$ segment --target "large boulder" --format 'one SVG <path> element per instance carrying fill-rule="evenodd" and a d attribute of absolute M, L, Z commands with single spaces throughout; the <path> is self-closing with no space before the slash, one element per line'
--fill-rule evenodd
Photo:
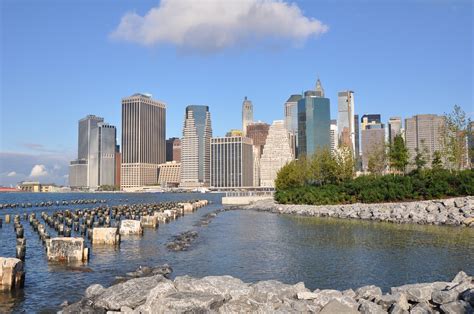
<path fill-rule="evenodd" d="M 23 287 L 25 275 L 23 262 L 19 259 L 15 258 L 10 258 L 0 257 L 0 291 L 9 291 L 21 288 Z"/>
<path fill-rule="evenodd" d="M 120 235 L 140 235 L 144 232 L 143 231 L 140 221 L 134 220 L 122 220 L 120 223 Z"/>
<path fill-rule="evenodd" d="M 282 283 L 278 281 L 272 280 L 268 280 L 266 281 L 261 281 L 251 285 L 251 287 L 253 290 L 250 297 L 258 302 L 266 303 L 270 303 L 281 302 L 285 298 L 296 298 L 299 292 L 308 292 L 309 290 L 305 287 L 304 283 L 298 283 L 294 285 L 290 285 Z"/>
<path fill-rule="evenodd" d="M 359 311 L 363 314 L 385 314 L 387 311 L 384 310 L 381 306 L 377 304 L 372 302 L 365 299 L 360 299 L 358 302 L 360 303 Z"/>
<path fill-rule="evenodd" d="M 47 257 L 48 261 L 61 262 L 80 262 L 88 260 L 88 249 L 84 247 L 84 239 L 77 237 L 55 237 L 57 238 L 52 238 L 46 241 Z"/>
<path fill-rule="evenodd" d="M 359 313 L 358 311 L 336 300 L 332 300 L 325 305 L 319 313 L 322 314 L 338 314 L 342 313 L 349 314 L 355 314 Z"/>
<path fill-rule="evenodd" d="M 196 291 L 211 294 L 216 294 L 225 296 L 230 295 L 234 299 L 239 299 L 240 297 L 249 295 L 254 290 L 249 285 L 236 278 L 229 276 L 209 276 L 199 279 L 194 278 L 187 276 L 183 276 L 175 278 L 175 286 L 179 291 L 192 292 Z"/>
<path fill-rule="evenodd" d="M 136 309 L 141 313 L 204 313 L 218 310 L 219 307 L 224 304 L 224 297 L 221 295 L 215 295 L 202 292 L 177 292 L 175 293 L 168 294 L 160 298 L 154 299 L 157 301 L 151 306 L 141 306 Z"/>
<path fill-rule="evenodd" d="M 108 310 L 119 310 L 123 305 L 133 309 L 145 302 L 150 291 L 160 283 L 169 280 L 160 275 L 133 279 L 111 286 L 95 298 L 95 306 L 102 307 Z"/>
<path fill-rule="evenodd" d="M 367 285 L 369 286 L 364 286 L 359 288 L 355 291 L 356 295 L 356 299 L 360 299 L 362 298 L 367 300 L 372 301 L 381 297 L 382 293 L 381 288 L 378 287 L 373 285 Z"/>
<path fill-rule="evenodd" d="M 457 301 L 455 301 L 441 305 L 440 308 L 442 313 L 447 314 L 469 313 L 473 313 L 473 309 L 469 303 L 465 301 L 461 300 Z"/>
<path fill-rule="evenodd" d="M 120 244 L 120 236 L 118 233 L 118 228 L 114 227 L 97 227 L 92 229 L 92 244 L 116 245 Z"/>

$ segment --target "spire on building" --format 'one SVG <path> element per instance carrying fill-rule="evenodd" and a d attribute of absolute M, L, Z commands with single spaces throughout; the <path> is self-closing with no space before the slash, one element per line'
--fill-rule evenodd
<path fill-rule="evenodd" d="M 317 93 L 316 93 L 318 97 L 324 97 L 324 90 L 323 88 L 320 80 L 318 76 L 318 78 L 316 83 L 316 87 L 315 89 Z"/>

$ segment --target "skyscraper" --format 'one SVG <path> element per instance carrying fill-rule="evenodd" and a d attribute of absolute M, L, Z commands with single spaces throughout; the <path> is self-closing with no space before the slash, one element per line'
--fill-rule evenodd
<path fill-rule="evenodd" d="M 316 97 L 320 97 L 324 98 L 325 96 L 324 90 L 323 88 L 320 80 L 318 76 L 318 78 L 315 87 L 315 95 Z"/>
<path fill-rule="evenodd" d="M 236 137 L 220 137 L 211 139 L 211 187 L 249 187 L 253 186 L 253 147 L 251 139 L 244 137 L 234 136 Z"/>
<path fill-rule="evenodd" d="M 295 95 L 291 95 L 285 103 L 285 111 L 284 109 L 285 117 L 285 126 L 289 132 L 295 135 L 297 135 L 298 129 L 298 105 L 297 107 L 298 102 L 302 97 L 302 96 L 298 94 L 293 94 Z"/>
<path fill-rule="evenodd" d="M 360 170 L 362 167 L 360 151 L 360 136 L 359 119 L 359 115 L 355 113 L 354 118 L 354 123 L 355 137 L 354 135 L 355 141 L 355 157 L 356 171 Z"/>
<path fill-rule="evenodd" d="M 468 156 L 471 164 L 471 168 L 474 167 L 474 121 L 471 121 L 469 124 L 467 129 L 468 133 Z"/>
<path fill-rule="evenodd" d="M 333 153 L 337 150 L 338 146 L 338 133 L 337 120 L 331 120 L 330 129 L 330 145 L 331 153 Z"/>
<path fill-rule="evenodd" d="M 181 160 L 181 141 L 179 138 L 173 137 L 166 140 L 166 161 L 173 161 L 180 162 Z"/>
<path fill-rule="evenodd" d="M 289 133 L 286 128 L 283 120 L 275 120 L 269 128 L 269 131 L 260 161 L 260 172 L 261 186 L 273 187 L 278 171 L 287 163 L 291 161 L 295 158 L 290 144 Z"/>
<path fill-rule="evenodd" d="M 116 132 L 116 127 L 105 123 L 103 118 L 92 115 L 89 115 L 79 121 L 78 135 L 78 159 L 71 162 L 70 167 L 69 183 L 71 187 L 78 188 L 86 188 L 95 190 L 102 185 L 114 185 L 116 174 L 115 168 Z"/>
<path fill-rule="evenodd" d="M 243 136 L 246 136 L 246 132 L 247 126 L 249 123 L 253 122 L 253 106 L 252 102 L 245 97 L 242 106 L 242 130 Z"/>
<path fill-rule="evenodd" d="M 186 106 L 183 130 L 183 135 L 181 143 L 182 147 L 181 164 L 181 181 L 180 186 L 185 187 L 191 187 L 208 186 L 210 182 L 210 142 L 212 135 L 211 118 L 208 106 L 194 105 Z"/>
<path fill-rule="evenodd" d="M 338 146 L 344 145 L 350 147 L 355 154 L 355 137 L 354 114 L 354 92 L 347 90 L 348 91 L 338 92 L 338 119 L 337 123 L 338 129 Z"/>
<path fill-rule="evenodd" d="M 394 138 L 399 134 L 401 134 L 402 128 L 402 121 L 400 117 L 390 117 L 388 123 L 388 130 L 389 134 L 388 135 L 389 143 L 392 144 L 393 144 Z"/>
<path fill-rule="evenodd" d="M 361 128 L 359 129 L 364 130 L 368 124 L 380 124 L 381 122 L 381 115 L 379 114 L 366 114 L 361 117 Z"/>
<path fill-rule="evenodd" d="M 371 155 L 377 152 L 377 150 L 385 150 L 385 132 L 384 125 L 380 123 L 375 124 L 370 124 L 366 126 L 366 128 L 362 130 L 361 136 L 362 142 L 362 169 L 367 172 L 369 165 L 369 160 Z"/>
<path fill-rule="evenodd" d="M 248 125 L 247 128 L 247 137 L 253 140 L 253 145 L 259 147 L 262 152 L 265 144 L 267 136 L 269 131 L 270 125 L 264 122 L 258 121 L 260 122 L 254 122 Z"/>
<path fill-rule="evenodd" d="M 165 142 L 166 136 L 166 103 L 152 99 L 151 95 L 138 93 L 122 99 L 122 154 L 121 177 L 121 184 L 122 188 L 127 188 L 136 187 L 158 183 L 158 170 L 159 164 L 164 163 L 166 159 L 166 146 Z"/>
<path fill-rule="evenodd" d="M 430 166 L 434 152 L 442 150 L 442 135 L 441 133 L 445 125 L 445 117 L 432 114 L 419 114 L 421 115 L 416 115 L 410 118 L 405 119 L 405 129 L 406 145 L 410 154 L 411 160 L 413 161 L 416 155 L 417 148 L 420 153 L 426 153 L 426 157 L 428 162 L 426 166 Z"/>
<path fill-rule="evenodd" d="M 325 148 L 330 149 L 330 99 L 319 96 L 320 95 L 324 95 L 324 91 L 322 88 L 318 78 L 318 85 L 319 91 L 306 91 L 304 94 L 305 97 L 298 101 L 298 156 L 311 156 L 319 149 Z"/>

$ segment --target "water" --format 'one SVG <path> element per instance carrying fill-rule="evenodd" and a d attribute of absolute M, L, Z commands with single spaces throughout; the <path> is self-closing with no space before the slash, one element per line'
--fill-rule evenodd
<path fill-rule="evenodd" d="M 241 210 L 222 212 L 207 226 L 201 227 L 194 226 L 205 214 L 220 208 L 220 195 L 212 194 L 0 194 L 0 202 L 37 201 L 85 198 L 108 199 L 107 206 L 122 203 L 125 198 L 130 203 L 206 198 L 214 202 L 208 206 L 168 224 L 162 225 L 156 230 L 146 229 L 143 237 L 123 237 L 120 248 L 92 248 L 88 266 L 93 272 L 72 271 L 61 265 L 47 264 L 44 250 L 38 238 L 29 225 L 24 222 L 27 246 L 25 290 L 15 295 L 0 294 L 0 311 L 56 311 L 64 300 L 74 301 L 79 299 L 87 286 L 97 282 L 107 287 L 118 276 L 134 270 L 141 265 L 154 265 L 169 263 L 174 269 L 173 276 L 188 274 L 192 276 L 221 275 L 229 274 L 248 282 L 273 279 L 288 283 L 304 282 L 311 289 L 322 288 L 344 289 L 357 287 L 368 284 L 375 284 L 387 291 L 389 287 L 409 283 L 451 279 L 460 269 L 474 275 L 474 230 L 470 228 L 406 225 L 400 225 L 372 222 L 288 216 Z M 168 252 L 164 245 L 174 235 L 187 230 L 197 230 L 200 236 L 193 242 L 189 252 Z M 15 256 L 15 238 L 12 225 L 4 224 L 0 232 L 0 256 Z M 53 211 L 57 208 L 3 210 L 0 214 L 37 211 Z"/>

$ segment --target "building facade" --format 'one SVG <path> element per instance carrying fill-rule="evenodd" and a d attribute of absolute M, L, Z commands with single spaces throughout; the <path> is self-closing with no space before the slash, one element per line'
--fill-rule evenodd
<path fill-rule="evenodd" d="M 211 139 L 211 187 L 252 187 L 254 182 L 253 177 L 253 147 L 251 139 L 244 137 L 220 137 Z"/>
<path fill-rule="evenodd" d="M 243 136 L 246 136 L 246 133 L 247 125 L 253 122 L 253 106 L 252 102 L 245 97 L 243 102 L 242 105 L 242 130 Z"/>
<path fill-rule="evenodd" d="M 330 148 L 330 100 L 327 98 L 316 96 L 322 93 L 315 91 L 306 91 L 304 94 L 304 98 L 298 101 L 298 156 L 311 156 L 319 149 Z"/>
<path fill-rule="evenodd" d="M 389 144 L 393 144 L 394 138 L 398 135 L 402 133 L 402 121 L 401 117 L 390 117 L 388 123 L 388 138 Z"/>
<path fill-rule="evenodd" d="M 151 95 L 138 93 L 122 99 L 122 153 L 121 176 L 121 188 L 130 188 L 156 184 L 158 181 L 158 166 L 166 161 L 166 103 L 153 99 Z"/>
<path fill-rule="evenodd" d="M 361 117 L 361 121 L 360 128 L 362 130 L 366 129 L 366 126 L 372 124 L 380 124 L 381 122 L 381 115 L 379 114 L 366 114 Z"/>
<path fill-rule="evenodd" d="M 421 115 L 416 115 L 410 118 L 405 119 L 405 138 L 407 147 L 410 155 L 411 161 L 413 161 L 416 155 L 416 151 L 426 154 L 427 166 L 431 166 L 432 157 L 434 152 L 442 150 L 442 132 L 445 125 L 445 117 L 432 114 L 419 114 Z"/>
<path fill-rule="evenodd" d="M 87 179 L 88 169 L 88 164 L 87 159 L 77 159 L 72 161 L 71 160 L 69 167 L 69 186 L 72 188 L 84 188 L 88 187 Z"/>
<path fill-rule="evenodd" d="M 295 95 L 291 95 L 285 103 L 284 111 L 285 117 L 285 126 L 289 132 L 295 135 L 299 134 L 298 133 L 298 101 L 303 97 L 299 94 L 293 94 Z"/>
<path fill-rule="evenodd" d="M 160 165 L 159 166 L 159 170 L 158 181 L 159 185 L 163 186 L 164 187 L 176 187 L 179 185 L 181 177 L 181 163 L 174 161 L 169 161 L 165 163 Z"/>
<path fill-rule="evenodd" d="M 278 172 L 284 165 L 293 160 L 295 157 L 292 150 L 288 132 L 286 128 L 283 120 L 275 120 L 269 128 L 269 131 L 260 161 L 260 185 L 267 187 L 274 187 L 274 181 L 276 178 Z"/>
<path fill-rule="evenodd" d="M 361 133 L 362 147 L 362 171 L 368 171 L 369 165 L 369 160 L 372 154 L 373 154 L 379 150 L 385 150 L 385 129 L 383 124 L 379 123 L 380 124 L 374 124 L 366 125 L 365 129 L 363 129 Z"/>
<path fill-rule="evenodd" d="M 181 160 L 181 141 L 179 138 L 173 137 L 166 140 L 166 161 L 173 161 L 180 162 Z"/>
<path fill-rule="evenodd" d="M 467 132 L 468 130 L 468 154 L 470 162 L 470 166 L 471 168 L 474 167 L 474 121 L 471 121 L 468 125 Z"/>
<path fill-rule="evenodd" d="M 210 182 L 210 142 L 212 135 L 211 118 L 208 106 L 192 105 L 186 107 L 183 129 L 183 135 L 181 143 L 182 147 L 181 164 L 181 177 L 180 186 L 185 187 L 191 187 L 208 186 Z"/>
<path fill-rule="evenodd" d="M 339 146 L 343 145 L 351 148 L 355 155 L 355 136 L 354 113 L 354 92 L 347 90 L 348 91 L 338 92 L 338 119 L 337 123 L 338 129 L 338 144 Z"/>
<path fill-rule="evenodd" d="M 330 129 L 330 147 L 331 153 L 335 153 L 338 147 L 338 133 L 337 120 L 331 120 Z"/>

